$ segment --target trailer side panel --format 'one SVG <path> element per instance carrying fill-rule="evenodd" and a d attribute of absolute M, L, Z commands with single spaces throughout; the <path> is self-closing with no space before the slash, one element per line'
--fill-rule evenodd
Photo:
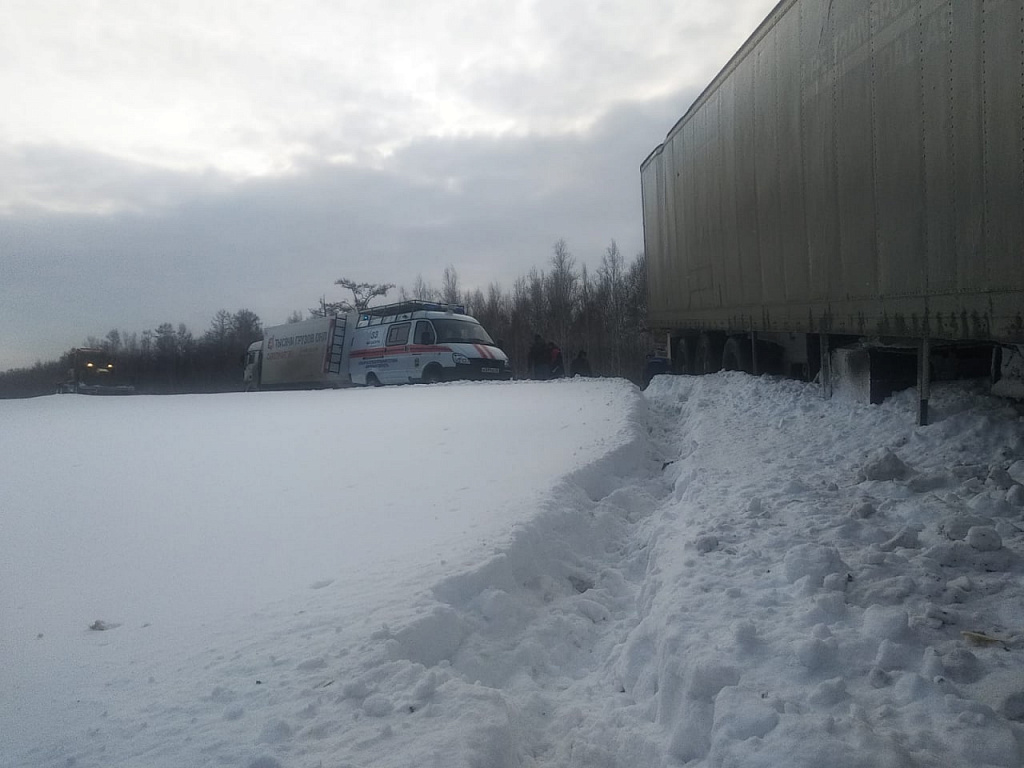
<path fill-rule="evenodd" d="M 642 166 L 650 319 L 653 328 L 793 332 L 1024 343 L 1024 0 L 783 0 Z"/>

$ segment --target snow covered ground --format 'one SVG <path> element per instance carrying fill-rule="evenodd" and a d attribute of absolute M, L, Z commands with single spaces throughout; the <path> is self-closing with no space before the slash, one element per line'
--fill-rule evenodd
<path fill-rule="evenodd" d="M 0 404 L 0 767 L 231 766 L 242 768 L 458 768 L 682 766 L 1020 766 L 1024 752 L 1024 422 L 1011 407 L 959 385 L 936 389 L 933 427 L 916 428 L 913 392 L 872 407 L 823 401 L 811 385 L 722 373 L 708 378 L 659 377 L 644 394 L 622 381 L 600 380 L 158 398 L 51 397 Z"/>

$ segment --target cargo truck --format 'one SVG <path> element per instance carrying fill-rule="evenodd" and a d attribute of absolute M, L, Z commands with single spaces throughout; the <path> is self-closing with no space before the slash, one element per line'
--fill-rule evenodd
<path fill-rule="evenodd" d="M 354 325 L 346 315 L 310 319 L 305 321 L 264 328 L 264 339 L 250 345 L 246 357 L 243 378 L 246 389 L 336 388 L 348 385 L 351 381 L 347 368 L 347 354 L 346 341 L 351 342 L 351 329 Z"/>
<path fill-rule="evenodd" d="M 467 314 L 464 307 L 420 300 L 411 300 L 346 314 L 267 328 L 263 340 L 252 344 L 248 350 L 243 378 L 247 389 L 340 387 L 354 384 L 370 386 L 405 383 L 429 383 L 457 380 L 506 380 L 512 378 L 510 363 L 479 322 Z"/>
<path fill-rule="evenodd" d="M 921 420 L 926 421 L 929 382 L 934 371 L 984 369 L 995 382 L 993 391 L 1020 395 L 1024 342 L 1024 1 L 1015 0 L 782 0 L 640 166 L 651 329 L 677 372 L 698 374 L 725 368 L 820 378 L 825 389 L 850 384 L 875 403 L 896 387 L 916 381 L 921 388 Z"/>

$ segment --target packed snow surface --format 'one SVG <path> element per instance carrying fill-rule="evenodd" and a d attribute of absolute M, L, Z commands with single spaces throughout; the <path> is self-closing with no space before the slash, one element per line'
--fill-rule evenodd
<path fill-rule="evenodd" d="M 1021 766 L 1024 758 L 1024 420 L 1007 404 L 957 384 L 933 392 L 933 426 L 916 427 L 913 392 L 873 407 L 823 400 L 813 385 L 732 374 L 658 378 L 645 393 L 615 380 L 462 384 L 360 390 L 150 398 L 53 397 L 0 403 L 0 767 L 235 766 L 242 768 L 455 768 L 692 766 L 769 767 Z"/>

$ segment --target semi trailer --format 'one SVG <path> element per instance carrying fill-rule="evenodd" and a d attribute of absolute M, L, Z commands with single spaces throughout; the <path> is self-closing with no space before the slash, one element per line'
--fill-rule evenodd
<path fill-rule="evenodd" d="M 1024 333 L 1024 0 L 782 0 L 640 166 L 649 295 L 649 324 L 676 372 L 697 373 L 731 369 L 821 378 L 825 389 L 851 381 L 872 402 L 916 379 L 921 388 L 922 422 L 927 418 L 928 385 L 934 372 L 985 370 L 999 393 L 1021 395 Z"/>

